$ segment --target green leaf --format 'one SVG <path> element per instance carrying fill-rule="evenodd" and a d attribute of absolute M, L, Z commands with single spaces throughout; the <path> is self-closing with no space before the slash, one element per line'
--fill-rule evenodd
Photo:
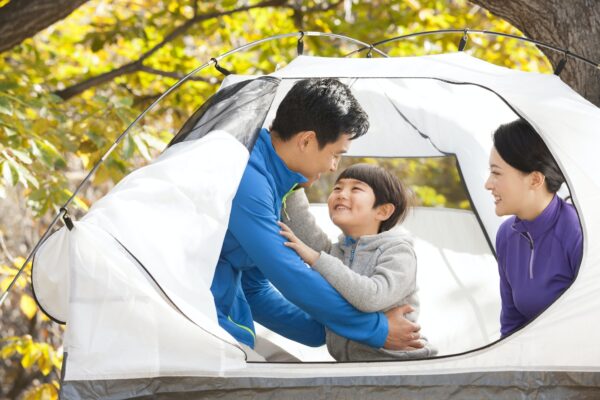
<path fill-rule="evenodd" d="M 140 136 L 136 135 L 137 136 L 133 136 L 133 140 L 136 146 L 140 153 L 146 160 L 151 161 L 151 156 L 145 143 L 141 138 Z"/>
<path fill-rule="evenodd" d="M 5 115 L 12 116 L 13 114 L 13 108 L 11 103 L 8 99 L 4 97 L 0 97 L 0 113 Z"/>
<path fill-rule="evenodd" d="M 18 183 L 19 179 L 19 176 L 17 171 L 13 168 L 9 162 L 5 161 L 3 162 L 2 163 L 2 171 L 3 179 L 6 185 L 14 186 Z"/>
<path fill-rule="evenodd" d="M 30 164 L 33 162 L 32 161 L 28 154 L 24 152 L 17 150 L 13 148 L 11 151 L 20 161 L 26 164 Z"/>

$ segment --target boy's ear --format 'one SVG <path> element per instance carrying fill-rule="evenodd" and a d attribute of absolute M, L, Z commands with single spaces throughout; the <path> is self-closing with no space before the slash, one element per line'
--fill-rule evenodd
<path fill-rule="evenodd" d="M 530 185 L 532 189 L 537 189 L 545 184 L 545 177 L 541 172 L 537 171 L 534 171 L 530 173 Z"/>
<path fill-rule="evenodd" d="M 300 131 L 296 136 L 296 142 L 298 146 L 301 151 L 305 151 L 308 148 L 312 141 L 316 140 L 316 132 L 312 131 Z"/>
<path fill-rule="evenodd" d="M 395 206 L 393 204 L 389 203 L 385 203 L 377 207 L 376 218 L 380 221 L 385 221 L 391 217 L 395 210 Z"/>

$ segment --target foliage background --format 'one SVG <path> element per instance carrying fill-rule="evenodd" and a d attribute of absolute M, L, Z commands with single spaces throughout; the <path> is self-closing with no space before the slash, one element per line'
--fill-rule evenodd
<path fill-rule="evenodd" d="M 465 27 L 519 34 L 512 26 L 464 0 L 326 1 L 310 0 L 235 1 L 155 0 L 92 0 L 61 21 L 0 55 L 0 288 L 3 292 L 56 211 L 71 195 L 85 174 L 140 112 L 185 74 L 214 57 L 238 46 L 272 35 L 303 30 L 341 33 L 368 42 L 418 31 Z M 27 274 L 21 278 L 0 311 L 1 336 L 0 341 L 0 398 L 56 398 L 62 357 L 61 327 L 45 318 L 34 303 Z M 223 77 L 212 66 L 181 87 L 139 122 L 122 144 L 97 171 L 91 185 L 85 187 L 76 199 L 70 211 L 76 217 L 131 170 L 148 162 L 159 152 L 193 112 L 215 91 Z M 424 205 L 467 207 L 453 159 L 413 159 L 409 160 L 386 160 L 385 165 L 407 180 Z M 493 63 L 517 69 L 547 73 L 551 70 L 546 58 L 535 48 L 512 39 L 471 35 L 466 52 Z M 265 74 L 285 65 L 296 56 L 296 39 L 267 43 L 224 60 L 221 64 L 238 74 Z M 417 55 L 456 51 L 461 35 L 437 35 L 401 41 L 380 48 L 394 56 Z M 342 56 L 356 49 L 354 45 L 336 40 L 305 38 L 305 55 Z M 329 181 L 325 180 L 311 192 L 311 200 L 322 200 L 328 191 Z M 1 8 L 12 0 L 0 0 Z"/>

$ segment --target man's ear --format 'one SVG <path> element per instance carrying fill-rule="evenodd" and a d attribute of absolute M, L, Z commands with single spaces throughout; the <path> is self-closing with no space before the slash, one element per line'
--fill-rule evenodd
<path fill-rule="evenodd" d="M 312 141 L 316 141 L 316 132 L 312 131 L 302 131 L 296 134 L 296 142 L 298 146 L 301 151 L 304 151 L 309 148 L 310 145 Z"/>
<path fill-rule="evenodd" d="M 536 190 L 544 185 L 545 181 L 545 177 L 541 172 L 537 171 L 534 171 L 530 173 L 530 186 L 532 189 L 536 189 Z"/>
<path fill-rule="evenodd" d="M 386 203 L 377 207 L 376 218 L 380 221 L 385 221 L 391 217 L 395 210 L 395 206 L 391 203 Z"/>

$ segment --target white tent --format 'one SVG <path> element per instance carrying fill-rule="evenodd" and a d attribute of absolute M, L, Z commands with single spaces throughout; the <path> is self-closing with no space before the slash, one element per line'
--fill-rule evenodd
<path fill-rule="evenodd" d="M 252 398 L 263 394 L 277 398 L 348 397 L 391 398 L 493 398 L 597 396 L 600 386 L 600 344 L 593 338 L 600 325 L 600 223 L 600 176 L 594 167 L 600 120 L 600 110 L 570 89 L 557 76 L 521 72 L 492 65 L 462 53 L 420 57 L 348 59 L 300 57 L 269 77 L 229 77 L 219 92 L 191 119 L 167 150 L 155 162 L 128 175 L 70 231 L 64 228 L 45 241 L 34 260 L 33 283 L 38 304 L 53 318 L 67 323 L 62 398 L 124 398 L 150 396 L 161 398 L 221 397 Z M 214 270 L 228 221 L 230 205 L 260 126 L 268 126 L 282 97 L 296 80 L 305 77 L 338 77 L 349 85 L 372 121 L 369 133 L 354 142 L 349 155 L 380 157 L 455 156 L 474 212 L 439 209 L 417 209 L 405 225 L 416 235 L 423 331 L 440 350 L 440 357 L 418 361 L 334 363 L 319 358 L 324 353 L 286 345 L 287 349 L 311 363 L 247 363 L 242 348 L 218 325 L 210 290 Z M 500 124 L 515 119 L 518 114 L 538 131 L 561 166 L 583 227 L 584 253 L 579 275 L 573 285 L 534 321 L 512 335 L 498 342 L 499 293 L 493 246 L 500 219 L 494 215 L 492 198 L 484 189 L 492 131 Z M 328 219 L 321 208 L 312 210 L 325 225 Z"/>

